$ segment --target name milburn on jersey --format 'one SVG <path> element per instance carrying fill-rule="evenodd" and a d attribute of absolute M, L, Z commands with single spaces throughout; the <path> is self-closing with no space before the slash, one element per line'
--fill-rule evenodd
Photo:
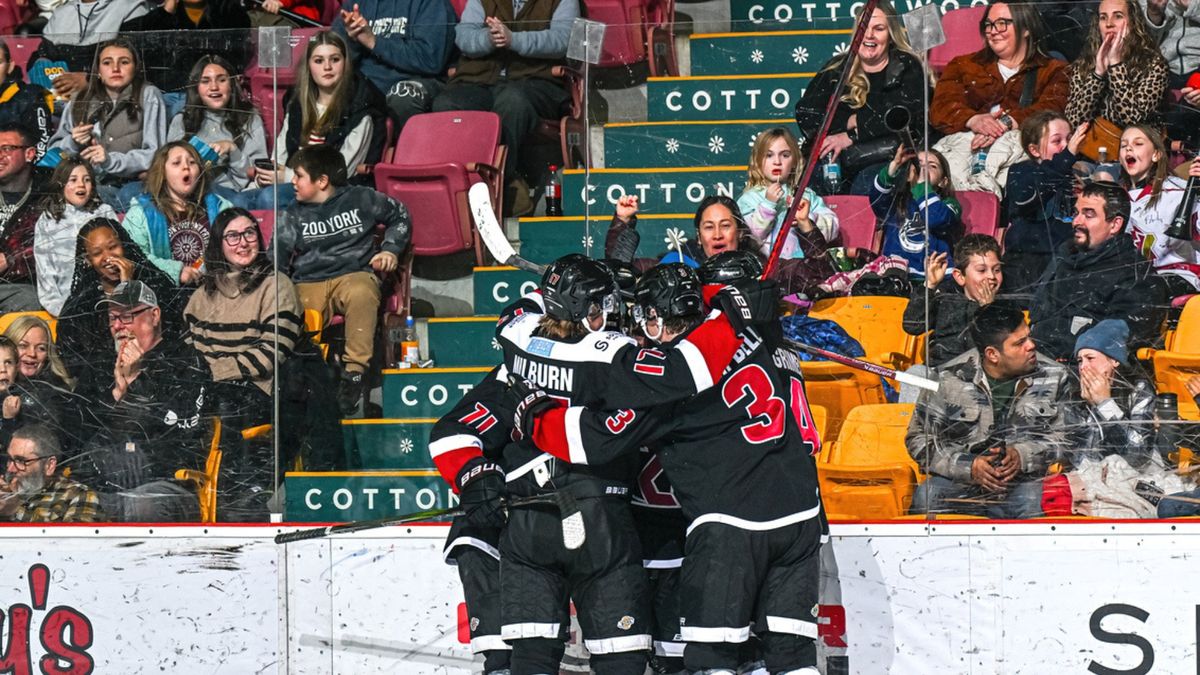
<path fill-rule="evenodd" d="M 559 366 L 531 361 L 516 354 L 513 361 L 513 371 L 527 380 L 541 387 L 558 392 L 573 392 L 574 368 Z"/>

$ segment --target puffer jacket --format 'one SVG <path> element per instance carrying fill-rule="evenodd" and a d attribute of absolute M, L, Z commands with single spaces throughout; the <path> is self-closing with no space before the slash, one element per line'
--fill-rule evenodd
<path fill-rule="evenodd" d="M 917 402 L 905 439 L 906 446 L 913 459 L 927 472 L 961 483 L 970 483 L 972 462 L 1001 438 L 1007 446 L 1016 447 L 1021 459 L 1021 473 L 1029 475 L 1040 475 L 1051 461 L 1059 457 L 1068 444 L 1064 423 L 1065 405 L 1071 389 L 1069 372 L 1063 366 L 1039 354 L 1035 371 L 1017 382 L 1006 420 L 994 420 L 990 390 L 978 350 L 973 349 L 946 363 L 939 371 L 939 392 L 923 391 Z"/>
<path fill-rule="evenodd" d="M 1091 251 L 1075 251 L 1072 240 L 1065 243 L 1039 281 L 1031 308 L 1031 332 L 1040 352 L 1052 358 L 1063 359 L 1071 357 L 1076 337 L 1081 331 L 1103 319 L 1126 320 L 1131 334 L 1130 349 L 1148 345 L 1155 339 L 1165 317 L 1167 292 L 1163 281 L 1153 273 L 1150 262 L 1141 257 L 1128 233 L 1119 233 Z"/>

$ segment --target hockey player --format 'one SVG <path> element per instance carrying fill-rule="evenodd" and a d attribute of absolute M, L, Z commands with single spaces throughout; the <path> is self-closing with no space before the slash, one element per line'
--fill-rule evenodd
<path fill-rule="evenodd" d="M 681 630 L 688 670 L 732 673 L 739 663 L 738 647 L 749 638 L 752 622 L 761 641 L 769 673 L 816 673 L 817 594 L 821 530 L 815 466 L 809 457 L 819 444 L 805 397 L 797 357 L 750 329 L 729 368 L 714 386 L 686 402 L 652 409 L 586 409 L 557 402 L 535 386 L 518 382 L 513 424 L 554 457 L 580 465 L 605 464 L 648 442 L 658 442 L 662 464 L 689 521 L 681 581 Z M 699 283 L 686 266 L 669 264 L 648 272 L 638 283 L 635 308 L 647 337 L 661 340 L 664 358 L 704 317 L 690 310 Z M 628 400 L 637 400 L 639 392 L 629 390 Z"/>
<path fill-rule="evenodd" d="M 512 508 L 500 539 L 502 637 L 512 645 L 512 670 L 515 675 L 557 672 L 568 597 L 574 600 L 582 633 L 595 673 L 641 673 L 651 641 L 645 609 L 645 580 L 628 506 L 629 484 L 636 468 L 633 458 L 571 469 L 524 441 L 506 444 L 500 463 L 489 461 L 478 446 L 450 443 L 432 449 L 438 470 L 460 490 L 464 503 L 484 513 L 502 511 L 496 488 L 503 481 L 510 496 L 523 496 L 567 490 L 577 499 L 590 534 L 581 550 L 567 551 L 559 537 L 558 513 L 541 507 Z M 619 302 L 615 281 L 607 265 L 573 254 L 551 264 L 541 283 L 545 315 L 525 310 L 502 322 L 496 338 L 505 352 L 502 373 L 517 373 L 565 402 L 608 408 L 628 400 L 643 406 L 680 399 L 710 389 L 740 344 L 728 322 L 720 319 L 706 322 L 667 355 L 655 350 L 640 350 L 629 336 L 599 330 Z"/>

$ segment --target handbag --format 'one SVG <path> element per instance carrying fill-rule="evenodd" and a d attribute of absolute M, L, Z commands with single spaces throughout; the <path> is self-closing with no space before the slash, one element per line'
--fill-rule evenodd
<path fill-rule="evenodd" d="M 894 156 L 900 141 L 895 135 L 888 135 L 860 143 L 855 143 L 842 152 L 841 159 L 842 166 L 846 175 L 852 175 L 869 166 L 890 162 Z"/>
<path fill-rule="evenodd" d="M 1106 156 L 1102 161 L 1111 161 L 1116 158 L 1120 143 L 1122 129 L 1112 122 L 1102 117 L 1096 117 L 1091 123 L 1086 134 L 1079 147 L 1079 154 L 1093 161 L 1101 162 L 1100 148 L 1106 148 Z"/>

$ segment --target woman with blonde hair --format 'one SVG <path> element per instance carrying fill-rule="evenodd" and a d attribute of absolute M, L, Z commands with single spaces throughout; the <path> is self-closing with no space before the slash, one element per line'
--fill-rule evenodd
<path fill-rule="evenodd" d="M 130 237 L 147 255 L 151 262 L 179 284 L 198 283 L 204 251 L 207 245 L 211 226 L 218 213 L 230 207 L 229 202 L 209 190 L 208 173 L 197 150 L 187 141 L 173 141 L 161 147 L 154 157 L 146 177 L 145 192 L 134 199 L 122 224 Z"/>
<path fill-rule="evenodd" d="M 70 375 L 58 352 L 54 342 L 49 324 L 41 317 L 35 314 L 26 314 L 16 317 L 4 332 L 4 336 L 8 338 L 17 346 L 18 358 L 18 370 L 21 378 L 29 380 L 40 379 L 57 386 L 72 390 L 76 381 Z"/>
<path fill-rule="evenodd" d="M 884 122 L 889 110 L 898 107 L 912 111 L 925 109 L 924 100 L 930 85 L 923 72 L 919 59 L 909 44 L 906 33 L 892 4 L 887 0 L 880 0 L 868 23 L 864 37 L 852 63 L 846 90 L 833 114 L 828 135 L 816 153 L 809 147 L 823 119 L 827 102 L 833 94 L 846 55 L 839 55 L 830 60 L 813 79 L 795 109 L 796 120 L 804 140 L 804 151 L 812 161 L 832 160 L 841 162 L 843 181 L 852 182 L 860 173 L 868 180 L 893 156 L 898 140 L 897 136 Z M 924 127 L 919 115 L 911 115 L 910 129 L 915 132 Z M 857 194 L 866 194 L 864 183 L 851 191 Z M 862 171 L 871 166 L 873 171 Z"/>

